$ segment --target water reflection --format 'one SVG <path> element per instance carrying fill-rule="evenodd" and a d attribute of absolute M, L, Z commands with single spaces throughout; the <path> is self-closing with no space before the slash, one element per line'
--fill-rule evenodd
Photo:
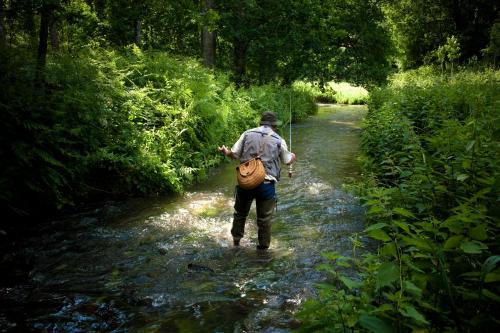
<path fill-rule="evenodd" d="M 314 285 L 327 277 L 313 268 L 322 261 L 321 252 L 332 250 L 349 255 L 352 249 L 349 237 L 363 228 L 363 212 L 355 198 L 343 191 L 341 186 L 347 177 L 358 177 L 354 154 L 359 144 L 359 122 L 365 110 L 355 107 L 323 107 L 318 115 L 294 127 L 294 149 L 299 157 L 292 180 L 284 177 L 278 188 L 278 212 L 274 222 L 271 250 L 263 253 L 255 250 L 257 235 L 254 212 L 250 215 L 241 248 L 233 248 L 230 232 L 232 216 L 234 178 L 234 164 L 228 164 L 216 170 L 210 180 L 193 188 L 184 196 L 169 200 L 161 199 L 135 200 L 123 205 L 111 204 L 94 212 L 54 222 L 40 231 L 41 235 L 26 241 L 22 255 L 31 258 L 33 266 L 25 283 L 1 288 L 2 305 L 0 325 L 8 330 L 64 332 L 110 331 L 167 332 L 288 332 L 299 324 L 292 315 L 306 299 L 316 295 Z"/>

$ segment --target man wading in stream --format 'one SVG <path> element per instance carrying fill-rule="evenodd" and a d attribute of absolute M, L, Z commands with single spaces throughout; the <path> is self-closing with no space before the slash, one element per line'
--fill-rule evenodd
<path fill-rule="evenodd" d="M 253 199 L 255 199 L 256 203 L 258 234 L 258 244 L 257 249 L 266 251 L 269 247 L 271 239 L 271 225 L 273 212 L 276 206 L 276 199 L 275 184 L 280 180 L 280 162 L 290 165 L 296 160 L 295 154 L 288 151 L 286 143 L 275 131 L 280 122 L 279 122 L 274 112 L 266 111 L 261 115 L 260 127 L 251 129 L 244 132 L 230 150 L 224 146 L 218 148 L 224 155 L 234 159 L 239 159 L 243 163 L 259 155 L 264 166 L 265 172 L 264 181 L 254 189 L 246 190 L 237 185 L 236 194 L 236 198 L 234 207 L 235 211 L 231 232 L 235 246 L 239 246 L 240 240 L 244 234 L 245 224 Z"/>

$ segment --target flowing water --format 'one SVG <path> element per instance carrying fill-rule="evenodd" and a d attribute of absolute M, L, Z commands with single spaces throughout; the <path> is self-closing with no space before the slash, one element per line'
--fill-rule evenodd
<path fill-rule="evenodd" d="M 365 108 L 350 106 L 321 106 L 318 115 L 293 126 L 293 150 L 298 156 L 293 178 L 289 179 L 284 169 L 282 180 L 278 185 L 278 210 L 274 220 L 271 249 L 266 253 L 256 251 L 256 231 L 254 205 L 247 223 L 246 233 L 240 248 L 233 248 L 230 234 L 234 186 L 234 163 L 228 163 L 212 172 L 210 180 L 191 189 L 183 196 L 169 198 L 139 199 L 120 204 L 110 203 L 96 210 L 46 224 L 34 235 L 23 241 L 21 253 L 11 254 L 27 261 L 28 276 L 22 281 L 12 281 L 0 286 L 0 331 L 81 332 L 289 332 L 299 324 L 293 315 L 304 301 L 316 295 L 315 285 L 328 277 L 314 268 L 324 260 L 320 253 L 327 251 L 337 251 L 349 256 L 352 250 L 351 237 L 363 229 L 363 211 L 356 198 L 342 189 L 342 183 L 359 176 L 355 160 L 359 142 L 359 123 L 365 112 Z"/>

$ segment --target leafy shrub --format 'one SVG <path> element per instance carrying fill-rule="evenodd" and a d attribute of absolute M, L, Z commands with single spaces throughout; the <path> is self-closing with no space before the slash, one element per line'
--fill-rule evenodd
<path fill-rule="evenodd" d="M 312 82 L 297 81 L 294 85 L 307 91 L 314 96 L 317 102 L 326 103 L 353 104 L 367 104 L 369 97 L 369 93 L 365 88 L 351 85 L 350 83 L 344 82 L 339 83 L 332 81 L 328 82 L 322 87 L 316 82 Z"/>
<path fill-rule="evenodd" d="M 251 107 L 256 111 L 258 116 L 265 111 L 273 111 L 277 113 L 279 119 L 283 121 L 285 125 L 289 120 L 290 109 L 292 112 L 292 121 L 299 121 L 304 119 L 308 116 L 317 113 L 317 107 L 312 94 L 309 91 L 298 84 L 294 84 L 290 87 L 286 87 L 267 84 L 269 85 L 257 86 L 252 87 L 246 92 L 251 103 Z"/>
<path fill-rule="evenodd" d="M 341 104 L 367 104 L 369 95 L 367 90 L 363 87 L 353 86 L 346 82 L 342 82 L 338 83 L 331 81 L 326 84 L 324 88 L 324 92 L 322 92 L 319 98 L 326 101 L 330 101 Z"/>
<path fill-rule="evenodd" d="M 128 47 L 121 51 L 104 50 L 89 46 L 73 54 L 61 54 L 49 58 L 41 81 L 36 81 L 36 65 L 29 55 L 19 52 L 2 54 L 0 73 L 2 77 L 0 102 L 2 122 L 5 129 L 0 135 L 1 155 L 4 162 L 0 173 L 1 202 L 17 213 L 34 211 L 49 207 L 63 207 L 79 201 L 116 194 L 151 193 L 170 191 L 181 192 L 186 185 L 203 177 L 208 169 L 223 160 L 216 146 L 233 143 L 244 129 L 257 125 L 260 111 L 268 108 L 277 111 L 284 120 L 288 119 L 287 96 L 292 94 L 294 118 L 298 119 L 314 112 L 316 107 L 311 96 L 299 89 L 271 86 L 258 87 L 247 90 L 236 90 L 225 75 L 208 71 L 195 60 L 186 58 L 174 58 L 166 53 L 151 51 L 144 52 L 134 46 Z"/>
<path fill-rule="evenodd" d="M 319 299 L 307 303 L 301 315 L 305 322 L 303 331 L 325 328 L 332 322 L 340 329 L 365 329 L 372 332 L 409 331 L 425 330 L 434 332 L 451 331 L 493 331 L 500 327 L 496 317 L 500 307 L 500 263 L 498 234 L 500 227 L 500 156 L 499 141 L 500 71 L 462 72 L 451 78 L 434 75 L 428 68 L 397 75 L 388 87 L 372 92 L 369 111 L 363 131 L 364 170 L 370 185 L 364 188 L 364 202 L 370 224 L 364 232 L 379 243 L 377 255 L 347 258 L 332 254 L 324 254 L 333 264 L 321 266 L 332 274 L 332 282 L 324 287 L 325 292 Z M 360 273 L 356 278 L 350 277 L 341 269 L 347 265 Z"/>

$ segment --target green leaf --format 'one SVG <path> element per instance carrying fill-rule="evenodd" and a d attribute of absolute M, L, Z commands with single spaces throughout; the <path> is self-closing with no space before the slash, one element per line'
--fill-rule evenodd
<path fill-rule="evenodd" d="M 378 269 L 377 276 L 377 287 L 379 288 L 390 285 L 394 282 L 400 278 L 400 273 L 399 268 L 395 263 L 391 262 L 386 262 L 381 265 Z"/>
<path fill-rule="evenodd" d="M 381 313 L 394 310 L 393 309 L 393 306 L 389 304 L 384 303 L 369 312 L 372 314 Z"/>
<path fill-rule="evenodd" d="M 387 243 L 383 246 L 381 247 L 379 251 L 381 255 L 385 255 L 396 256 L 397 252 L 396 251 L 396 247 L 393 241 L 392 243 Z"/>
<path fill-rule="evenodd" d="M 425 252 L 432 252 L 432 248 L 428 241 L 424 239 L 407 237 L 402 237 L 402 240 L 408 245 L 412 245 L 416 247 L 418 249 Z"/>
<path fill-rule="evenodd" d="M 410 228 L 408 224 L 402 221 L 393 221 L 393 224 L 399 227 L 403 230 L 408 233 L 410 233 Z"/>
<path fill-rule="evenodd" d="M 372 206 L 376 204 L 380 204 L 380 200 L 376 199 L 372 199 L 367 201 L 362 205 L 365 206 Z"/>
<path fill-rule="evenodd" d="M 410 260 L 407 260 L 406 259 L 405 264 L 413 270 L 423 274 L 425 274 L 425 271 L 420 268 L 412 262 L 411 263 L 411 258 Z"/>
<path fill-rule="evenodd" d="M 456 236 L 451 236 L 451 237 L 447 239 L 443 246 L 443 247 L 445 250 L 449 250 L 457 248 L 460 244 L 464 237 L 461 235 L 454 235 Z"/>
<path fill-rule="evenodd" d="M 345 276 L 341 275 L 340 277 L 339 275 L 339 280 L 350 290 L 361 287 L 362 283 L 358 281 L 355 281 Z"/>
<path fill-rule="evenodd" d="M 330 272 L 332 273 L 336 271 L 334 269 L 330 264 L 322 263 L 318 265 L 315 268 L 318 270 Z"/>
<path fill-rule="evenodd" d="M 500 281 L 500 273 L 493 272 L 486 275 L 484 279 L 484 282 L 489 283 L 496 282 Z"/>
<path fill-rule="evenodd" d="M 369 232 L 368 231 L 380 229 L 388 225 L 389 224 L 383 223 L 378 223 L 371 225 L 365 229 L 365 232 Z"/>
<path fill-rule="evenodd" d="M 316 284 L 317 288 L 323 291 L 327 291 L 325 292 L 330 293 L 337 291 L 337 287 L 336 289 L 333 285 L 325 283 L 320 283 Z"/>
<path fill-rule="evenodd" d="M 408 210 L 404 208 L 401 208 L 397 207 L 392 210 L 394 213 L 407 217 L 415 218 L 414 214 Z"/>
<path fill-rule="evenodd" d="M 387 233 L 380 229 L 375 229 L 377 230 L 372 230 L 367 233 L 368 235 L 369 236 L 374 239 L 384 241 L 390 241 L 391 239 Z"/>
<path fill-rule="evenodd" d="M 460 174 L 456 176 L 456 178 L 457 180 L 462 182 L 468 178 L 469 178 L 469 176 L 465 174 Z"/>
<path fill-rule="evenodd" d="M 346 260 L 337 260 L 336 265 L 342 267 L 346 268 L 350 268 L 351 266 L 351 264 Z"/>
<path fill-rule="evenodd" d="M 367 214 L 369 215 L 373 215 L 381 213 L 386 211 L 383 207 L 377 206 L 373 206 L 368 210 Z"/>
<path fill-rule="evenodd" d="M 472 148 L 474 145 L 476 141 L 475 140 L 471 140 L 471 142 L 470 140 L 466 147 L 466 152 L 469 152 Z"/>
<path fill-rule="evenodd" d="M 460 247 L 465 253 L 472 254 L 479 254 L 483 252 L 481 251 L 488 249 L 488 247 L 483 243 L 476 241 L 469 241 L 462 243 Z"/>
<path fill-rule="evenodd" d="M 487 239 L 487 232 L 486 227 L 484 224 L 480 224 L 475 227 L 469 230 L 469 236 L 474 239 L 479 241 Z"/>
<path fill-rule="evenodd" d="M 414 319 L 414 320 L 420 324 L 428 324 L 428 322 L 423 315 L 416 310 L 412 305 L 408 304 L 403 304 L 400 309 L 400 313 L 407 317 Z"/>
<path fill-rule="evenodd" d="M 481 269 L 481 273 L 482 277 L 485 277 L 488 273 L 492 272 L 500 261 L 500 256 L 498 255 L 488 257 L 483 264 Z"/>
<path fill-rule="evenodd" d="M 486 273 L 491 272 L 497 265 L 500 261 L 500 255 L 493 255 L 495 256 L 490 256 L 490 257 L 486 259 L 482 266 L 482 271 Z"/>
<path fill-rule="evenodd" d="M 379 333 L 389 333 L 394 332 L 394 329 L 388 324 L 384 321 L 374 316 L 371 316 L 364 314 L 362 315 L 361 315 L 358 322 L 364 328 L 370 331 L 370 332 Z"/>
<path fill-rule="evenodd" d="M 404 281 L 404 287 L 408 293 L 417 298 L 418 299 L 420 299 L 422 295 L 422 289 L 421 289 L 412 282 L 407 280 L 408 281 Z"/>
<path fill-rule="evenodd" d="M 334 260 L 342 257 L 343 256 L 335 252 L 324 252 L 320 255 L 326 259 L 330 260 Z"/>
<path fill-rule="evenodd" d="M 500 296 L 486 289 L 482 289 L 482 294 L 487 297 L 497 302 L 500 302 Z"/>

